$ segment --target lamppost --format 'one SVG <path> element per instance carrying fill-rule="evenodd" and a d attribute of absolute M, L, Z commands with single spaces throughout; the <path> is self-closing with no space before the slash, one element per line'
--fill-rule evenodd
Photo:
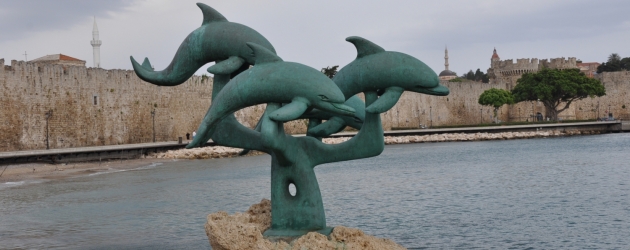
<path fill-rule="evenodd" d="M 155 127 L 155 109 L 151 111 L 152 120 L 153 126 L 153 142 L 156 142 Z"/>
<path fill-rule="evenodd" d="M 48 151 L 49 147 L 49 120 L 52 115 L 53 110 L 50 110 L 45 113 L 46 125 L 46 148 Z"/>
<path fill-rule="evenodd" d="M 430 128 L 432 128 L 432 106 L 430 106 Z"/>
<path fill-rule="evenodd" d="M 608 117 L 611 118 L 612 117 L 611 110 L 611 106 L 609 103 L 608 108 L 608 110 L 607 114 L 608 112 Z"/>
<path fill-rule="evenodd" d="M 518 114 L 517 121 L 520 121 L 520 117 L 521 109 L 519 106 L 518 110 L 519 110 Z"/>
<path fill-rule="evenodd" d="M 600 105 L 599 100 L 597 103 L 597 119 L 599 122 L 600 118 L 599 109 Z"/>
<path fill-rule="evenodd" d="M 480 124 L 484 123 L 483 122 L 482 109 L 482 108 L 480 108 Z"/>

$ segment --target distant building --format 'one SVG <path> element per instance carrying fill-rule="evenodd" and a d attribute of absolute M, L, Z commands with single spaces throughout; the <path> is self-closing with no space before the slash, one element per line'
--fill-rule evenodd
<path fill-rule="evenodd" d="M 449 70 L 448 55 L 448 50 L 449 49 L 445 48 L 445 70 L 441 72 L 440 71 L 439 78 L 441 80 L 450 80 L 456 78 L 457 78 L 457 74 Z"/>
<path fill-rule="evenodd" d="M 577 67 L 581 70 L 579 71 L 583 72 L 587 77 L 592 78 L 593 78 L 597 71 L 597 67 L 601 65 L 600 63 L 594 62 L 589 62 L 587 63 L 577 63 Z"/>
<path fill-rule="evenodd" d="M 59 65 L 76 66 L 81 66 L 85 67 L 85 65 L 86 61 L 82 60 L 76 58 L 61 54 L 54 54 L 52 55 L 48 55 L 29 61 L 30 63 L 45 64 L 55 64 Z"/>
<path fill-rule="evenodd" d="M 501 61 L 499 56 L 495 48 L 491 57 L 491 66 L 487 72 L 490 84 L 507 84 L 509 89 L 513 88 L 516 84 L 516 81 L 525 73 L 534 73 L 543 68 L 560 69 L 560 70 L 564 69 L 577 68 L 577 61 L 575 57 L 570 57 L 565 60 L 564 58 L 558 58 L 544 59 L 540 60 L 536 58 L 517 59 L 516 63 L 511 59 Z"/>

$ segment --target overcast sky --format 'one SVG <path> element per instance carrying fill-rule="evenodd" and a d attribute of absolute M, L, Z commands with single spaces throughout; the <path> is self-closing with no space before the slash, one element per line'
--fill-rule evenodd
<path fill-rule="evenodd" d="M 450 69 L 460 74 L 479 68 L 485 72 L 489 66 L 493 48 L 496 48 L 501 59 L 575 57 L 586 62 L 604 62 L 611 53 L 617 53 L 624 57 L 630 57 L 630 0 L 538 0 L 516 1 L 497 0 L 475 1 L 470 0 L 408 1 L 339 1 L 319 0 L 315 1 L 269 0 L 205 0 L 204 3 L 218 10 L 230 21 L 247 25 L 264 35 L 274 46 L 280 57 L 287 61 L 299 62 L 318 69 L 334 65 L 344 66 L 356 57 L 356 49 L 344 39 L 349 36 L 361 36 L 389 50 L 403 52 L 422 60 L 438 73 L 444 69 L 444 47 L 448 45 Z M 91 43 L 94 16 L 97 22 L 101 41 L 101 67 L 108 69 L 132 69 L 128 58 L 131 54 L 139 61 L 148 56 L 157 71 L 168 65 L 183 39 L 201 24 L 202 15 L 194 0 L 118 0 L 96 1 L 72 0 L 0 0 L 0 56 L 8 64 L 13 60 L 25 60 L 25 51 L 29 60 L 49 54 L 63 54 L 85 60 L 88 67 L 94 66 Z M 205 72 L 206 67 L 202 67 L 197 73 Z"/>

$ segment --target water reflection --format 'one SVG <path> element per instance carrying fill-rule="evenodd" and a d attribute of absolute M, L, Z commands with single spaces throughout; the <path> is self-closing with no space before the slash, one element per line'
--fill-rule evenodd
<path fill-rule="evenodd" d="M 630 244 L 630 205 L 628 198 L 630 183 L 629 154 L 630 136 L 625 134 L 527 140 L 440 143 L 388 146 L 380 157 L 323 165 L 316 168 L 325 205 L 328 224 L 361 228 L 368 233 L 392 239 L 409 248 L 461 249 L 478 248 L 623 248 Z M 95 175 L 36 184 L 18 184 L 0 189 L 0 247 L 5 248 L 57 248 L 176 249 L 181 248 L 210 249 L 203 227 L 207 213 L 223 210 L 231 213 L 244 211 L 250 205 L 269 195 L 269 156 L 171 162 L 138 170 Z"/>

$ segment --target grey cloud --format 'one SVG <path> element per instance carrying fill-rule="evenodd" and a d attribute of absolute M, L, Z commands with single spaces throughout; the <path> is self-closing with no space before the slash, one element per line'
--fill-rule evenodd
<path fill-rule="evenodd" d="M 51 30 L 58 30 L 67 28 L 80 21 L 92 16 L 101 17 L 108 16 L 108 12 L 118 11 L 131 4 L 131 1 L 121 0 L 94 1 L 74 0 L 40 1 L 30 0 L 18 0 L 14 1 L 2 1 L 0 8 L 0 42 L 23 38 L 27 33 Z"/>

